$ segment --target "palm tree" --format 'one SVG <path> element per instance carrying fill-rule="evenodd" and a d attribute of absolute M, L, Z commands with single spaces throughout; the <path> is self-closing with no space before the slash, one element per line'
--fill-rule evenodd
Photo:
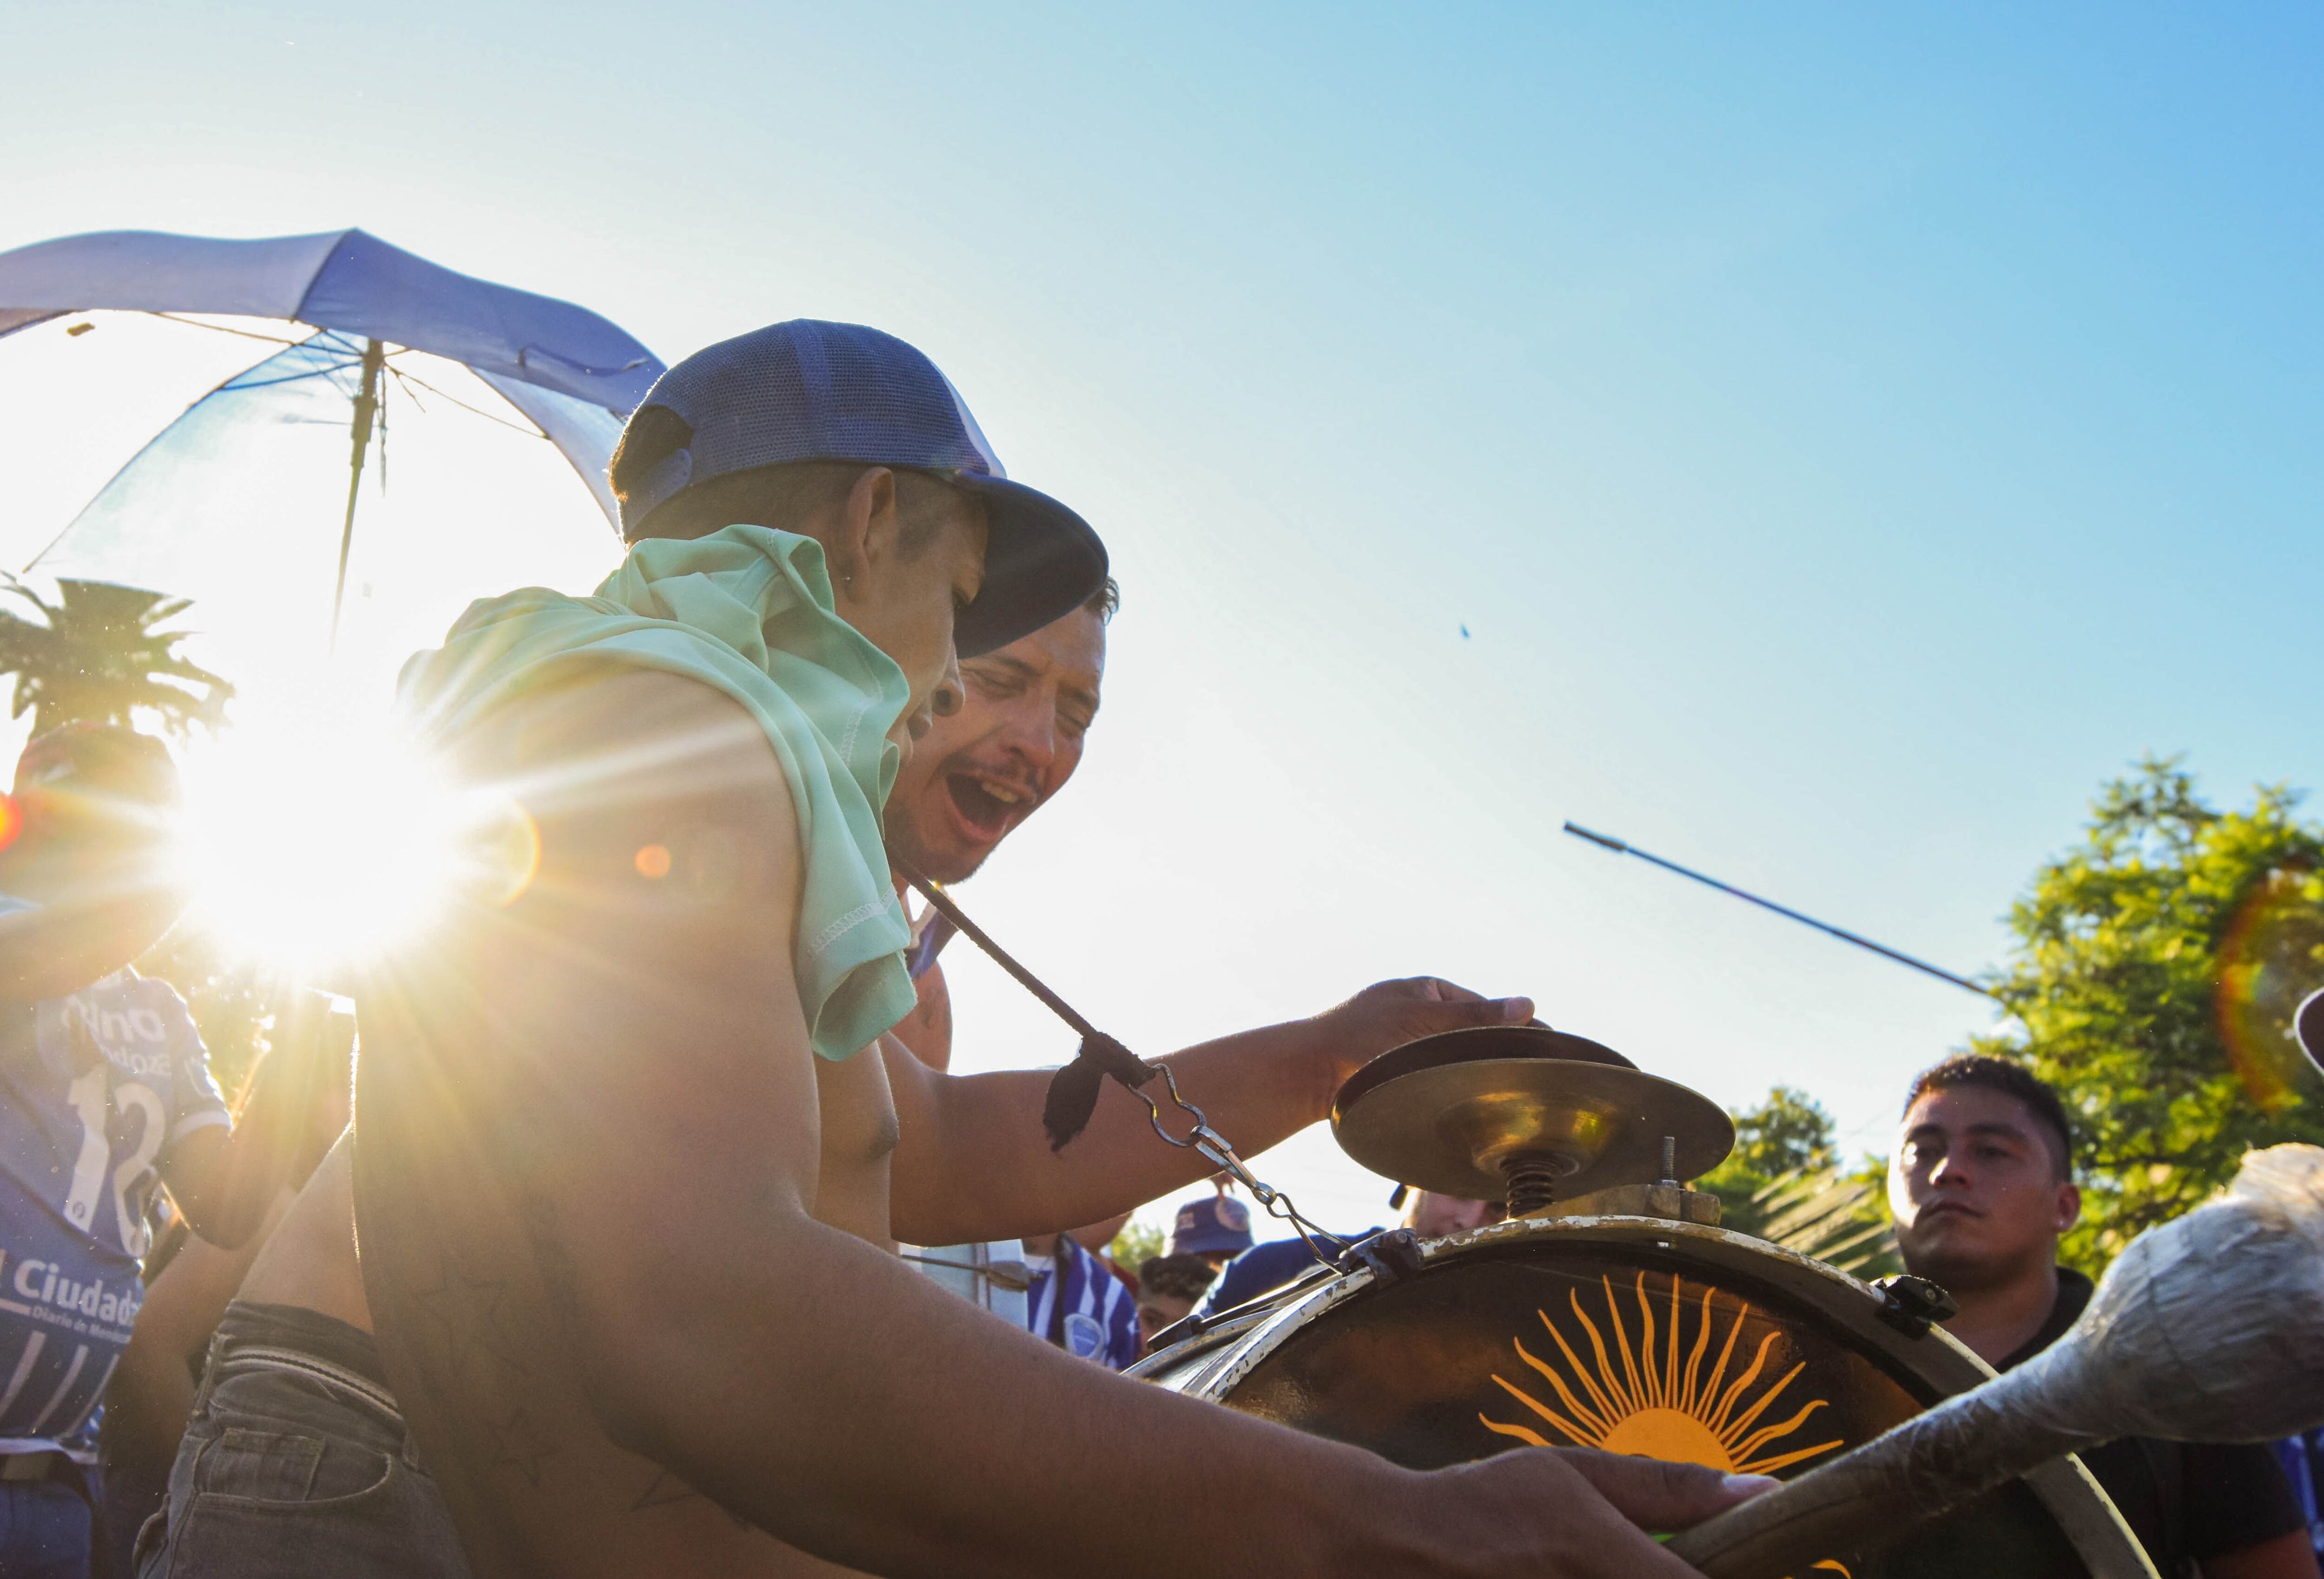
<path fill-rule="evenodd" d="M 37 622 L 10 610 L 0 609 L 0 674 L 16 675 L 12 718 L 33 710 L 36 734 L 77 720 L 130 725 L 133 711 L 157 714 L 163 731 L 185 738 L 198 724 L 213 731 L 224 723 L 224 708 L 235 693 L 231 684 L 179 655 L 178 647 L 192 632 L 158 629 L 190 606 L 189 599 L 105 583 L 59 579 L 60 600 L 52 605 L 11 575 L 0 591 L 21 599 L 41 618 Z"/>

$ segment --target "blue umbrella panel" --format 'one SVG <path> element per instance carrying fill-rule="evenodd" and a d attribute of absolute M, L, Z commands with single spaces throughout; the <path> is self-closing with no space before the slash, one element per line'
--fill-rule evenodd
<path fill-rule="evenodd" d="M 337 639 L 334 684 L 383 692 L 404 656 L 435 642 L 469 601 L 530 584 L 586 591 L 616 562 L 622 546 L 607 527 L 603 471 L 621 420 L 601 404 L 327 329 L 293 344 L 218 384 L 143 447 L 31 564 L 35 574 L 126 583 L 194 600 L 187 620 L 205 632 L 196 656 L 241 685 L 311 683 Z M 576 471 L 590 484 L 593 510 L 572 482 Z M 357 418 L 368 390 L 372 421 Z"/>

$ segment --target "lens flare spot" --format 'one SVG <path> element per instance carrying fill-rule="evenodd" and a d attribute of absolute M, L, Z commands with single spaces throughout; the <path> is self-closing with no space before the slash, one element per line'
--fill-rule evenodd
<path fill-rule="evenodd" d="M 2301 1100 L 2298 1086 L 2309 1067 L 2292 1033 L 2292 1019 L 2302 998 L 2324 984 L 2324 876 L 2281 870 L 2255 887 L 2239 908 L 2219 948 L 2213 1006 L 2217 1024 L 2233 1069 L 2255 1104 L 2269 1114 L 2278 1114 Z"/>
<path fill-rule="evenodd" d="M 4 850 L 13 844 L 23 831 L 23 815 L 21 808 L 14 796 L 0 793 L 0 850 Z"/>
<path fill-rule="evenodd" d="M 493 794 L 478 797 L 462 820 L 465 879 L 460 887 L 478 900 L 496 905 L 511 904 L 530 889 L 540 868 L 541 846 L 537 822 L 512 795 Z"/>
<path fill-rule="evenodd" d="M 639 849 L 634 858 L 635 868 L 642 876 L 650 879 L 659 880 L 667 877 L 672 868 L 672 857 L 667 847 L 659 844 L 650 844 Z"/>

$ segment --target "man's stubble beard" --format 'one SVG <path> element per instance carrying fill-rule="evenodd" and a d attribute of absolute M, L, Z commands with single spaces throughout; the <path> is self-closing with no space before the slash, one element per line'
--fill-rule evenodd
<path fill-rule="evenodd" d="M 921 875 L 937 883 L 948 885 L 966 880 L 974 875 L 997 847 L 997 841 L 962 864 L 957 858 L 934 855 L 922 844 L 910 826 L 911 819 L 894 817 L 892 804 L 890 816 L 883 819 L 883 840 L 889 851 Z"/>
<path fill-rule="evenodd" d="M 1981 1293 L 2006 1287 L 2025 1273 L 2030 1264 L 2047 1265 L 2054 1262 L 2054 1244 L 2046 1259 L 2039 1251 L 2029 1250 L 2021 1254 L 1984 1252 L 1965 1244 L 1949 1244 L 1941 1239 L 1926 1250 L 1908 1251 L 1906 1236 L 1899 1235 L 1899 1248 L 1910 1271 L 1935 1281 L 1955 1295 Z"/>

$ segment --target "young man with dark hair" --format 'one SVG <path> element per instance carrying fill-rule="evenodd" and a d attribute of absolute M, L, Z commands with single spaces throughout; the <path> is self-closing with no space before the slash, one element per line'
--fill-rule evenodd
<path fill-rule="evenodd" d="M 1141 1347 L 1149 1348 L 1156 1336 L 1190 1314 L 1219 1274 L 1210 1258 L 1195 1253 L 1153 1255 L 1139 1266 L 1137 1315 Z"/>
<path fill-rule="evenodd" d="M 2056 1262 L 2057 1241 L 2080 1217 L 2070 1125 L 2056 1092 L 2020 1066 L 1989 1056 L 1954 1057 L 1919 1075 L 1911 1087 L 1889 1177 L 1889 1199 L 1906 1269 L 1945 1286 L 1961 1308 L 1947 1330 L 1998 1370 L 2008 1370 L 2055 1342 L 2089 1303 L 2090 1280 Z M 2274 1457 L 2265 1446 L 2220 1446 L 2129 1439 L 2080 1455 L 2168 1579 L 2318 1579 L 2305 1525 Z"/>
<path fill-rule="evenodd" d="M 1006 480 L 957 394 L 925 356 L 876 330 L 800 321 L 751 333 L 679 363 L 650 391 L 615 474 L 635 550 L 594 599 L 528 592 L 479 605 L 405 673 L 405 698 L 515 861 L 434 934 L 365 984 L 355 1134 L 321 1169 L 230 1310 L 173 1484 L 163 1575 L 797 1574 L 825 1561 L 887 1574 L 1175 1574 L 1180 1545 L 1126 1556 L 1109 1537 L 1120 1486 L 1168 1499 L 1218 1574 L 1685 1575 L 1637 1526 L 1680 1528 L 1765 1487 L 1759 1479 L 1561 1450 L 1526 1450 L 1431 1474 L 1118 1378 L 971 1310 L 895 1259 L 892 1242 L 958 1243 L 1098 1219 L 1187 1180 L 1195 1168 L 1152 1136 L 1142 1105 L 1117 1092 L 1060 1154 L 1041 1143 L 1047 1071 L 892 1079 L 899 1058 L 861 1056 L 912 1007 L 905 925 L 876 819 L 899 764 L 957 697 L 955 651 L 990 652 L 1054 621 L 1098 592 L 1104 554 L 1078 516 Z M 1531 1009 L 1425 980 L 1379 986 L 1323 1015 L 1188 1049 L 1172 1065 L 1255 1152 L 1320 1116 L 1345 1062 L 1445 1024 L 1521 1022 Z M 706 517 L 659 515 L 692 488 L 805 463 L 844 466 L 847 479 L 806 477 L 770 525 L 742 482 Z"/>

